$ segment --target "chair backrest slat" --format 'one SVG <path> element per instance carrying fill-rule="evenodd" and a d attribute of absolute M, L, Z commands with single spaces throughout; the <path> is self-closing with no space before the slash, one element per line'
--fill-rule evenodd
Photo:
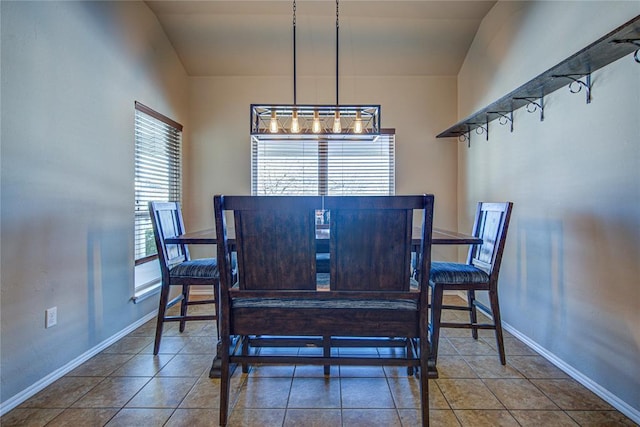
<path fill-rule="evenodd" d="M 180 204 L 177 202 L 155 202 L 153 201 L 149 203 L 149 209 L 153 227 L 161 268 L 163 272 L 172 266 L 190 259 L 188 248 L 184 245 L 176 244 L 166 244 L 165 239 L 184 234 L 184 226 Z"/>
<path fill-rule="evenodd" d="M 223 196 L 221 209 L 233 211 L 236 239 L 238 270 L 238 284 L 240 290 L 316 290 L 316 260 L 315 211 L 322 206 L 320 197 L 295 197 Z"/>
<path fill-rule="evenodd" d="M 501 257 L 504 249 L 506 238 L 506 234 L 509 222 L 512 206 L 512 202 L 500 203 L 494 203 L 480 202 L 476 211 L 476 215 L 473 232 L 474 235 L 483 239 L 483 244 L 473 246 L 469 248 L 468 263 L 473 265 L 485 271 L 492 276 L 497 276 Z"/>
<path fill-rule="evenodd" d="M 330 258 L 331 266 L 330 275 L 331 289 L 337 291 L 359 291 L 386 292 L 390 291 L 407 292 L 410 288 L 411 252 L 413 209 L 423 209 L 424 203 L 423 196 L 364 196 L 358 197 L 330 196 L 325 198 L 325 209 L 329 210 L 331 215 L 330 230 Z"/>

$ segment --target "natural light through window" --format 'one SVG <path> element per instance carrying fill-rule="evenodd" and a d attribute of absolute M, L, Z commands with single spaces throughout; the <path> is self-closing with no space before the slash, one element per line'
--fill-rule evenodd
<path fill-rule="evenodd" d="M 388 131 L 379 135 L 352 137 L 343 135 L 309 136 L 281 139 L 270 136 L 252 135 L 252 195 L 393 195 L 395 191 L 395 135 L 393 131 Z"/>

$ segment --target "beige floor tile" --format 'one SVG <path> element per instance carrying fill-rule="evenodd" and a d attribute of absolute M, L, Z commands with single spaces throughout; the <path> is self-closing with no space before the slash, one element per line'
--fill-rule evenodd
<path fill-rule="evenodd" d="M 295 366 L 291 365 L 251 365 L 250 370 L 250 375 L 255 378 L 260 377 L 285 377 L 289 378 L 293 376 L 295 370 Z"/>
<path fill-rule="evenodd" d="M 394 404 L 390 389 L 385 378 L 341 378 L 342 408 L 394 408 Z"/>
<path fill-rule="evenodd" d="M 172 414 L 174 409 L 162 409 L 140 408 L 126 408 L 119 411 L 105 426 L 110 427 L 154 426 L 163 426 Z"/>
<path fill-rule="evenodd" d="M 292 385 L 287 408 L 340 408 L 341 403 L 340 386 L 340 378 L 294 378 Z"/>
<path fill-rule="evenodd" d="M 179 352 L 181 354 L 199 354 L 208 355 L 212 357 L 216 354 L 217 339 L 209 336 L 190 336 L 185 338 L 185 344 Z"/>
<path fill-rule="evenodd" d="M 128 336 L 147 336 L 154 337 L 157 323 L 155 318 L 148 321 L 144 324 L 135 330 L 128 334 Z"/>
<path fill-rule="evenodd" d="M 384 372 L 384 376 L 391 378 L 394 377 L 404 378 L 409 377 L 408 371 L 406 366 L 386 366 L 382 367 Z"/>
<path fill-rule="evenodd" d="M 526 379 L 485 379 L 484 382 L 487 386 L 498 398 L 507 409 L 531 409 L 554 410 L 559 409 L 553 402 L 542 393 L 539 389 Z"/>
<path fill-rule="evenodd" d="M 567 414 L 577 422 L 581 426 L 588 427 L 611 426 L 637 426 L 637 424 L 619 412 L 614 410 L 608 411 L 567 411 Z"/>
<path fill-rule="evenodd" d="M 439 339 L 438 346 L 438 357 L 441 357 L 449 355 L 459 355 L 458 351 L 456 350 L 449 340 L 449 339 L 441 335 Z"/>
<path fill-rule="evenodd" d="M 20 405 L 20 408 L 67 408 L 102 381 L 103 377 L 62 377 Z"/>
<path fill-rule="evenodd" d="M 265 409 L 286 408 L 292 381 L 291 378 L 254 378 L 249 376 L 240 391 L 238 399 L 235 408 L 238 409 Z"/>
<path fill-rule="evenodd" d="M 216 409 L 176 409 L 167 422 L 163 427 L 217 427 L 219 424 L 219 411 Z"/>
<path fill-rule="evenodd" d="M 284 427 L 329 427 L 333 426 L 338 427 L 342 427 L 342 418 L 340 409 L 287 409 L 284 421 Z"/>
<path fill-rule="evenodd" d="M 118 411 L 118 409 L 112 408 L 70 408 L 65 410 L 48 424 L 47 427 L 76 427 L 80 426 L 87 427 L 103 427 Z"/>
<path fill-rule="evenodd" d="M 50 409 L 28 408 L 16 408 L 11 411 L 0 418 L 0 425 L 4 427 L 40 427 L 45 425 L 61 413 L 64 409 Z"/>
<path fill-rule="evenodd" d="M 156 374 L 175 356 L 171 354 L 159 354 L 155 356 L 151 354 L 138 354 L 133 357 L 123 365 L 112 373 L 111 376 L 141 376 L 150 377 Z"/>
<path fill-rule="evenodd" d="M 505 349 L 505 354 L 508 356 L 519 356 L 523 355 L 534 356 L 539 354 L 535 351 L 521 341 L 516 338 L 510 337 L 503 337 L 503 341 Z M 497 343 L 494 335 L 482 338 L 490 347 L 497 351 Z"/>
<path fill-rule="evenodd" d="M 438 379 L 436 381 L 449 405 L 454 409 L 504 409 L 504 407 L 483 382 L 478 379 Z"/>
<path fill-rule="evenodd" d="M 188 321 L 185 326 L 185 330 L 181 333 L 179 329 L 178 323 L 176 322 L 174 327 L 165 330 L 167 325 L 165 322 L 165 328 L 163 328 L 163 336 L 204 336 L 217 337 L 215 321 Z"/>
<path fill-rule="evenodd" d="M 324 367 L 319 365 L 296 365 L 294 376 L 297 377 L 324 377 Z M 339 366 L 335 365 L 331 365 L 329 377 L 339 377 Z"/>
<path fill-rule="evenodd" d="M 449 341 L 460 355 L 495 355 L 496 359 L 498 356 L 497 351 L 489 346 L 486 342 L 480 339 L 467 338 L 449 337 Z"/>
<path fill-rule="evenodd" d="M 438 358 L 437 366 L 439 378 L 478 378 L 478 376 L 474 370 L 469 365 L 462 356 L 447 356 Z"/>
<path fill-rule="evenodd" d="M 519 426 L 518 422 L 514 419 L 508 411 L 504 410 L 454 410 L 455 414 L 463 427 L 469 426 L 470 427 L 517 427 Z"/>
<path fill-rule="evenodd" d="M 351 377 L 356 378 L 374 378 L 376 377 L 381 378 L 385 378 L 385 372 L 383 366 L 353 366 L 348 365 L 344 366 L 340 366 L 339 369 L 340 374 L 339 374 L 341 378 L 347 378 Z M 406 375 L 406 367 L 405 370 Z"/>
<path fill-rule="evenodd" d="M 472 338 L 471 330 L 467 329 L 457 328 L 441 328 L 440 333 L 440 337 L 455 338 Z M 466 319 L 451 318 L 447 320 L 443 319 L 440 321 L 447 322 L 458 322 L 460 323 L 466 321 Z"/>
<path fill-rule="evenodd" d="M 507 365 L 502 365 L 498 357 L 494 356 L 464 356 L 464 358 L 472 369 L 473 369 L 480 378 L 524 378 L 522 374 L 516 369 L 509 365 L 509 358 L 507 361 Z"/>
<path fill-rule="evenodd" d="M 574 380 L 570 379 L 535 379 L 530 381 L 537 387 L 562 409 L 569 410 L 612 410 L 613 408 L 603 400 Z"/>
<path fill-rule="evenodd" d="M 285 409 L 246 409 L 234 408 L 229 417 L 228 426 L 233 427 L 280 427 L 283 425 L 285 413 Z"/>
<path fill-rule="evenodd" d="M 356 427 L 401 427 L 401 422 L 398 414 L 395 409 L 343 409 L 342 414 L 343 426 Z"/>
<path fill-rule="evenodd" d="M 134 408 L 177 408 L 183 399 L 191 389 L 197 380 L 191 377 L 154 377 L 130 400 L 125 407 Z"/>
<path fill-rule="evenodd" d="M 514 367 L 526 377 L 530 379 L 535 378 L 561 378 L 565 379 L 570 377 L 547 360 L 541 356 L 510 356 L 508 359 L 508 364 Z"/>
<path fill-rule="evenodd" d="M 549 411 L 547 410 L 512 410 L 511 413 L 514 418 L 524 427 L 539 427 L 543 426 L 566 427 L 574 427 L 579 426 L 564 411 L 558 410 Z"/>
<path fill-rule="evenodd" d="M 70 372 L 65 376 L 100 376 L 105 377 L 109 375 L 133 357 L 133 354 L 108 354 L 100 353 L 90 359 Z"/>
<path fill-rule="evenodd" d="M 146 336 L 125 336 L 101 352 L 104 354 L 136 354 L 143 350 L 148 345 L 153 342 L 153 338 Z"/>
<path fill-rule="evenodd" d="M 402 378 L 389 378 L 388 381 L 395 404 L 396 408 L 411 409 L 419 409 L 421 406 L 421 402 L 419 381 L 413 377 L 411 378 L 406 377 Z M 450 409 L 448 404 L 442 393 L 434 380 L 429 380 L 429 408 Z"/>
<path fill-rule="evenodd" d="M 173 358 L 158 372 L 157 376 L 171 376 L 180 377 L 184 376 L 199 377 L 210 370 L 213 362 L 213 356 L 182 354 L 178 354 Z"/>
<path fill-rule="evenodd" d="M 440 409 L 430 409 L 429 416 L 430 425 L 438 427 L 459 427 L 460 425 L 453 411 L 449 409 L 444 410 Z M 421 416 L 419 410 L 399 409 L 398 411 L 401 421 L 403 427 L 413 427 L 421 425 Z"/>
<path fill-rule="evenodd" d="M 158 352 L 160 354 L 169 354 L 174 355 L 180 351 L 184 346 L 188 337 L 182 336 L 165 336 L 161 339 L 160 346 Z M 140 351 L 140 354 L 152 354 L 154 347 L 154 340 L 150 344 Z"/>
<path fill-rule="evenodd" d="M 198 379 L 196 383 L 181 402 L 179 406 L 181 408 L 219 409 L 220 401 L 220 379 L 210 379 L 204 376 Z M 229 400 L 232 402 L 239 391 L 240 385 L 237 379 L 231 383 L 230 391 L 230 395 L 235 397 Z"/>
<path fill-rule="evenodd" d="M 146 377 L 109 377 L 96 386 L 73 405 L 73 407 L 80 408 L 121 408 L 151 379 Z"/>

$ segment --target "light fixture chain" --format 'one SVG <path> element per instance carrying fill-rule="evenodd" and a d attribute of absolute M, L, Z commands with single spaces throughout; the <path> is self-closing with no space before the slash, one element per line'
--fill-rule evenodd
<path fill-rule="evenodd" d="M 339 104 L 339 0 L 336 0 L 336 106 L 340 105 Z"/>
<path fill-rule="evenodd" d="M 297 106 L 297 76 L 296 78 L 297 73 L 296 42 L 296 0 L 293 0 L 293 104 Z"/>

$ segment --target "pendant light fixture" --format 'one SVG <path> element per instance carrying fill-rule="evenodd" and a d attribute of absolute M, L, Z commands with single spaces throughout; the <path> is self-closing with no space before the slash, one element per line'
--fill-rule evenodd
<path fill-rule="evenodd" d="M 336 0 L 336 100 L 335 105 L 297 105 L 297 68 L 296 45 L 296 0 L 293 0 L 293 105 L 251 104 L 251 135 L 264 135 L 273 134 L 275 138 L 287 135 L 298 137 L 302 135 L 343 134 L 353 134 L 376 135 L 380 134 L 380 105 L 340 105 L 339 100 L 339 0 Z"/>

